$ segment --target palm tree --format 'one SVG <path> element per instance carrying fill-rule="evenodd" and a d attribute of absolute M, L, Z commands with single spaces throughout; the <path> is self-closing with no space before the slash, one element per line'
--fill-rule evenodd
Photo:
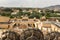
<path fill-rule="evenodd" d="M 31 28 L 27 29 L 21 33 L 20 40 L 44 40 L 44 38 L 43 33 L 38 29 Z"/>
<path fill-rule="evenodd" d="M 3 32 L 2 35 L 6 35 L 1 39 L 4 40 L 20 40 L 20 35 L 17 33 L 13 31 L 5 31 L 7 32 Z"/>
<path fill-rule="evenodd" d="M 52 33 L 48 33 L 45 37 L 45 40 L 60 40 L 60 33 L 58 32 L 50 32 Z"/>

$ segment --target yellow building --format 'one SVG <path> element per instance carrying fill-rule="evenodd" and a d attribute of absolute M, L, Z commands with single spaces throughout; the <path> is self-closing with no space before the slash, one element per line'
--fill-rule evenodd
<path fill-rule="evenodd" d="M 8 17 L 0 16 L 0 28 L 8 28 L 9 26 L 9 22 L 8 22 L 10 18 Z"/>
<path fill-rule="evenodd" d="M 60 27 L 57 25 L 53 23 L 48 21 L 43 21 L 45 22 L 36 22 L 35 24 L 35 28 L 37 28 L 41 30 L 44 34 L 47 33 L 45 34 L 52 32 L 56 32 L 54 31 L 59 32 L 60 32 Z M 56 21 L 55 23 L 57 23 Z"/>
<path fill-rule="evenodd" d="M 39 21 L 40 20 L 35 18 L 33 19 L 29 19 L 28 17 L 24 17 L 21 19 L 16 19 L 18 18 L 12 19 L 10 19 L 10 22 L 13 22 L 9 25 L 12 27 L 15 25 L 13 24 L 17 25 L 21 25 L 19 27 L 22 25 L 26 25 L 28 29 L 28 27 L 34 27 L 35 26 L 34 23 Z"/>

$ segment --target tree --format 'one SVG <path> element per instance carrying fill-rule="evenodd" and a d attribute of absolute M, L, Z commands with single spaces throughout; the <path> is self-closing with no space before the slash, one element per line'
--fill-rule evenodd
<path fill-rule="evenodd" d="M 3 10 L 3 11 L 8 12 L 12 12 L 12 9 L 10 8 L 6 8 L 4 9 Z"/>
<path fill-rule="evenodd" d="M 14 16 L 10 16 L 10 18 L 14 18 Z"/>

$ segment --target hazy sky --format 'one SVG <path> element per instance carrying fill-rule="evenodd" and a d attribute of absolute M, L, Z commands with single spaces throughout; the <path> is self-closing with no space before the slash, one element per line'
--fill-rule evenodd
<path fill-rule="evenodd" d="M 53 5 L 60 5 L 60 0 L 0 0 L 0 6 L 9 7 L 45 7 Z"/>

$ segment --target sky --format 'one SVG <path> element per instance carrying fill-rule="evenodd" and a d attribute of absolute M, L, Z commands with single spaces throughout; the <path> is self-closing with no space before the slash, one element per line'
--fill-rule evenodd
<path fill-rule="evenodd" d="M 60 0 L 0 0 L 0 6 L 3 7 L 1 6 L 6 7 L 32 7 L 37 8 L 35 7 L 40 8 L 51 6 L 56 5 L 60 5 Z"/>

